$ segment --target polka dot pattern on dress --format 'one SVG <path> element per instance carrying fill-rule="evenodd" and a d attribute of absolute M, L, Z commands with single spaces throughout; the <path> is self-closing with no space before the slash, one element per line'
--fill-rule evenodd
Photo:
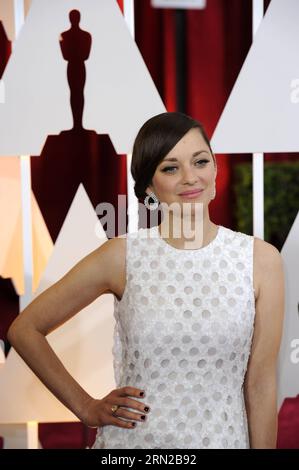
<path fill-rule="evenodd" d="M 173 247 L 161 237 L 157 227 L 127 234 L 126 275 L 126 286 L 120 302 L 114 295 L 114 312 L 115 322 L 113 350 L 113 365 L 117 387 L 131 386 L 144 389 L 147 396 L 141 400 L 150 406 L 151 410 L 145 423 L 138 422 L 136 429 L 126 429 L 108 425 L 98 429 L 94 448 L 249 448 L 248 427 L 242 387 L 252 340 L 255 309 L 253 285 L 253 237 L 219 225 L 217 236 L 208 245 L 196 250 L 181 250 Z"/>

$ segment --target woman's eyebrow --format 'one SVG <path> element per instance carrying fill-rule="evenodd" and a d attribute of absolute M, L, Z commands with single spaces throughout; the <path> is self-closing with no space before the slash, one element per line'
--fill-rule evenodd
<path fill-rule="evenodd" d="M 194 152 L 191 157 L 192 158 L 197 156 L 201 153 L 208 153 L 208 151 L 206 150 L 199 150 L 201 151 Z M 168 157 L 170 158 L 166 158 L 160 163 L 166 162 L 164 161 L 169 161 L 173 162 L 178 161 L 177 158 L 173 157 Z"/>

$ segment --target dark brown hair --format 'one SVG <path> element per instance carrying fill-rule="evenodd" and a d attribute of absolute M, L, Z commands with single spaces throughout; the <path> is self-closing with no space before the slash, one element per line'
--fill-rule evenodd
<path fill-rule="evenodd" d="M 133 148 L 131 167 L 131 173 L 135 182 L 134 187 L 135 196 L 139 199 L 143 199 L 148 195 L 145 191 L 151 182 L 154 174 L 158 165 L 184 135 L 193 128 L 198 128 L 198 129 L 209 148 L 216 164 L 215 158 L 211 148 L 209 140 L 201 123 L 195 120 L 183 113 L 177 112 L 166 112 L 155 116 L 146 121 L 140 129 L 136 137 Z"/>

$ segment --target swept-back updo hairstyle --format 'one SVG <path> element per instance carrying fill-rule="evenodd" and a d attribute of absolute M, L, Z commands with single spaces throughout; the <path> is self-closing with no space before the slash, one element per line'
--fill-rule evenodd
<path fill-rule="evenodd" d="M 146 121 L 140 129 L 136 137 L 133 148 L 131 166 L 131 173 L 135 182 L 134 187 L 134 191 L 136 196 L 139 200 L 143 200 L 147 196 L 146 189 L 152 182 L 152 178 L 158 165 L 184 135 L 193 128 L 197 128 L 207 144 L 214 159 L 214 164 L 216 164 L 214 155 L 211 148 L 209 140 L 201 123 L 183 113 L 177 112 L 166 112 L 155 116 Z"/>

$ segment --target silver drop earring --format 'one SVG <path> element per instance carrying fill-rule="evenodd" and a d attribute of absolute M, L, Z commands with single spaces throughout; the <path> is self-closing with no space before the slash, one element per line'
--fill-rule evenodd
<path fill-rule="evenodd" d="M 158 205 L 159 205 L 159 201 L 156 195 L 152 192 L 150 194 L 146 196 L 144 200 L 144 204 L 149 210 L 153 210 L 157 209 Z M 148 202 L 150 198 L 154 200 L 154 202 L 155 203 L 151 204 Z"/>

